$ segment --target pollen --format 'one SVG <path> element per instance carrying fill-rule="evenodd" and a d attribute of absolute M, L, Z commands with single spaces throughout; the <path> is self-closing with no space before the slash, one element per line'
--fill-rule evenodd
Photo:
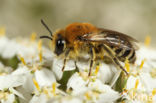
<path fill-rule="evenodd" d="M 152 96 L 156 95 L 156 88 L 154 88 L 152 92 Z"/>
<path fill-rule="evenodd" d="M 38 83 L 35 79 L 36 78 L 33 78 L 33 82 L 38 91 L 40 92 L 41 90 Z"/>
<path fill-rule="evenodd" d="M 87 91 L 85 94 L 85 97 L 88 99 L 86 100 L 91 100 L 91 97 Z"/>
<path fill-rule="evenodd" d="M 41 39 L 38 43 L 38 47 L 39 55 L 40 62 L 42 62 L 42 42 Z"/>
<path fill-rule="evenodd" d="M 139 80 L 137 79 L 135 83 L 135 85 L 134 89 L 137 89 L 139 84 Z"/>
<path fill-rule="evenodd" d="M 43 41 L 39 40 L 38 45 L 38 51 L 41 51 L 42 49 L 42 42 Z"/>
<path fill-rule="evenodd" d="M 156 78 L 156 68 L 153 68 L 150 73 L 150 74 L 152 78 Z"/>
<path fill-rule="evenodd" d="M 129 60 L 127 58 L 125 62 L 125 67 L 128 73 L 129 71 L 130 73 L 130 67 Z"/>
<path fill-rule="evenodd" d="M 0 30 L 0 36 L 4 36 L 5 35 L 5 31 L 6 31 L 4 27 L 1 27 Z"/>
<path fill-rule="evenodd" d="M 123 87 L 122 91 L 123 89 L 122 94 L 127 93 L 128 93 L 128 90 L 124 88 Z"/>
<path fill-rule="evenodd" d="M 56 85 L 55 81 L 52 85 L 52 90 L 53 88 L 52 92 L 55 97 L 56 93 Z"/>
<path fill-rule="evenodd" d="M 79 74 L 85 82 L 86 81 L 88 80 L 88 72 L 79 72 Z"/>
<path fill-rule="evenodd" d="M 37 34 L 34 32 L 31 34 L 30 40 L 31 38 L 31 41 L 35 41 L 36 39 Z"/>
<path fill-rule="evenodd" d="M 42 62 L 42 50 L 41 52 L 40 50 L 39 55 L 40 62 Z"/>
<path fill-rule="evenodd" d="M 23 64 L 24 65 L 26 65 L 26 63 L 24 59 L 20 54 L 19 57 L 21 61 Z"/>
<path fill-rule="evenodd" d="M 146 45 L 144 46 L 149 46 L 151 41 L 151 38 L 148 34 L 145 38 L 144 44 Z"/>
<path fill-rule="evenodd" d="M 8 92 L 4 92 L 0 91 L 0 101 L 2 99 L 7 100 L 9 98 L 7 98 L 9 94 Z"/>
<path fill-rule="evenodd" d="M 48 91 L 46 87 L 43 88 L 43 93 L 46 94 L 47 98 L 50 98 Z"/>
<path fill-rule="evenodd" d="M 96 65 L 95 74 L 96 75 L 97 75 L 99 71 L 100 67 L 100 65 L 98 65 L 97 67 Z"/>
<path fill-rule="evenodd" d="M 145 61 L 147 60 L 146 59 L 142 60 L 142 61 L 139 68 L 142 69 Z"/>

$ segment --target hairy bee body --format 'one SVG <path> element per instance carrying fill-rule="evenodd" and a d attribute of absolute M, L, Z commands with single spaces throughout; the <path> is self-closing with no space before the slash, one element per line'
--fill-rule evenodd
<path fill-rule="evenodd" d="M 88 43 L 90 44 L 85 45 L 87 44 L 75 44 L 79 46 L 75 46 L 77 47 L 73 49 L 76 51 L 73 51 L 74 57 L 75 59 L 79 57 L 81 58 L 88 54 L 89 54 L 90 49 L 90 45 L 91 46 L 94 48 L 96 56 L 96 59 L 104 59 L 104 57 L 112 58 L 106 53 L 106 52 L 103 46 L 103 43 Z M 129 61 L 129 63 L 135 63 L 136 57 L 136 52 L 134 48 L 133 47 L 130 49 L 121 48 L 119 44 L 119 47 L 113 46 L 109 46 L 111 49 L 115 54 L 115 55 L 120 61 L 125 62 L 126 59 L 130 60 Z"/>
<path fill-rule="evenodd" d="M 129 40 L 125 40 L 128 38 L 124 38 L 116 36 L 109 34 L 109 35 L 110 38 L 114 38 L 114 40 L 109 40 L 109 42 L 118 42 L 118 47 L 117 45 L 113 46 L 115 45 L 107 45 L 115 52 L 116 58 L 117 56 L 119 60 L 123 62 L 125 62 L 126 59 L 128 59 L 130 63 L 134 63 L 136 59 L 136 48 L 133 47 L 133 43 L 132 45 L 131 42 Z M 125 48 L 124 46 L 120 46 L 123 44 L 127 47 L 129 48 Z"/>
<path fill-rule="evenodd" d="M 121 65 L 119 61 L 120 61 L 124 62 L 127 58 L 128 59 L 130 63 L 134 63 L 136 59 L 136 55 L 135 50 L 137 50 L 136 46 L 134 45 L 136 41 L 136 40 L 131 37 L 119 32 L 114 31 L 106 29 L 98 28 L 91 24 L 87 23 L 74 23 L 67 25 L 67 27 L 63 29 L 61 29 L 57 31 L 52 35 L 52 33 L 42 20 L 41 23 L 48 29 L 51 34 L 51 37 L 45 36 L 41 36 L 41 38 L 47 38 L 52 40 L 52 45 L 54 52 L 57 56 L 60 56 L 64 57 L 64 65 L 62 69 L 63 71 L 65 66 L 67 58 L 70 59 L 78 60 L 78 58 L 82 58 L 87 55 L 91 62 L 90 63 L 90 70 L 89 74 L 90 76 L 92 66 L 93 66 L 95 60 L 98 59 L 105 59 L 102 57 L 106 57 L 110 58 L 117 67 L 121 69 L 127 74 L 128 74 L 124 68 Z"/>

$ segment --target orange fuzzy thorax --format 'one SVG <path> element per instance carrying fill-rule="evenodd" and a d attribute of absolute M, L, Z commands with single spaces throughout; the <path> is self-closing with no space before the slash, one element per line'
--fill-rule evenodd
<path fill-rule="evenodd" d="M 85 35 L 86 34 L 93 33 L 97 32 L 97 28 L 91 24 L 87 23 L 71 23 L 73 24 L 69 24 L 65 29 L 65 36 L 71 44 L 72 43 L 73 43 L 76 38 L 76 37 Z"/>

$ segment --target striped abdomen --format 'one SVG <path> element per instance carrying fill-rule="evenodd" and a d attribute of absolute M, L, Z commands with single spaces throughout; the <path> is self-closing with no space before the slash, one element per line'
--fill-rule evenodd
<path fill-rule="evenodd" d="M 130 63 L 134 63 L 136 59 L 136 55 L 135 50 L 134 48 L 129 49 L 121 48 L 111 48 L 115 51 L 116 55 L 120 61 L 124 62 L 126 59 L 127 58 L 128 59 Z"/>

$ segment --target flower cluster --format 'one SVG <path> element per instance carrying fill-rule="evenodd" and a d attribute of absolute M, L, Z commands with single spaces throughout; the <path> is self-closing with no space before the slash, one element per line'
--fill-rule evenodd
<path fill-rule="evenodd" d="M 42 41 L 36 39 L 36 34 L 32 33 L 31 39 L 25 38 L 20 38 L 10 39 L 5 36 L 5 31 L 3 27 L 0 30 L 0 102 L 3 103 L 66 103 L 102 103 L 123 102 L 127 103 L 142 102 L 147 102 L 152 103 L 156 102 L 156 50 L 152 49 L 149 47 L 140 44 L 140 48 L 137 52 L 137 59 L 136 64 L 132 65 L 127 61 L 123 64 L 129 73 L 129 76 L 125 76 L 121 70 L 117 70 L 113 64 L 106 64 L 102 62 L 96 65 L 92 72 L 90 78 L 88 75 L 89 62 L 77 61 L 77 65 L 73 60 L 68 60 L 64 72 L 62 72 L 63 60 L 56 57 L 52 52 L 52 51 L 42 45 Z M 146 43 L 147 45 L 149 42 L 149 38 Z"/>

